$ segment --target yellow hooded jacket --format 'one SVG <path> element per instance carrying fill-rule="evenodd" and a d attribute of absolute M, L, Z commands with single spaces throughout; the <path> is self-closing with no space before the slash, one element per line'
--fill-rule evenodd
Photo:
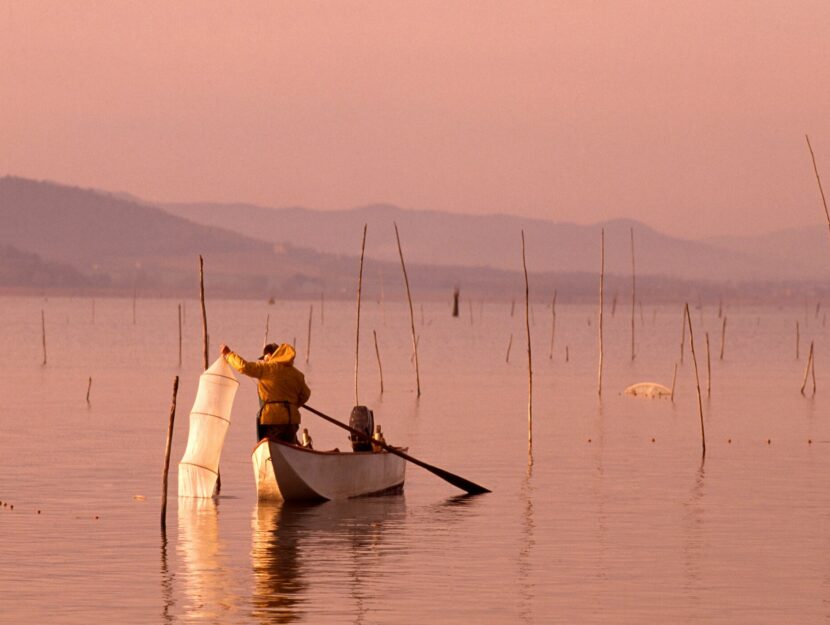
<path fill-rule="evenodd" d="M 294 347 L 284 342 L 270 357 L 263 361 L 248 362 L 233 351 L 226 355 L 227 362 L 240 373 L 258 379 L 258 394 L 262 402 L 285 402 L 283 403 L 265 403 L 261 413 L 261 423 L 267 425 L 300 424 L 300 414 L 298 407 L 308 401 L 311 392 L 305 381 L 304 374 L 292 365 L 296 355 Z"/>

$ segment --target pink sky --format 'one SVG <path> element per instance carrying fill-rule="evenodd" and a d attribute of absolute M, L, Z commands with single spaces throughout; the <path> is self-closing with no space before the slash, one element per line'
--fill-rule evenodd
<path fill-rule="evenodd" d="M 618 217 L 634 217 L 667 232 L 689 236 L 759 232 L 824 220 L 803 134 L 809 131 L 825 181 L 830 187 L 830 3 L 825 1 L 565 2 L 326 2 L 0 1 L 0 173 L 122 191 L 162 201 L 214 200 L 336 209 L 374 202 L 467 213 L 499 212 L 583 223 Z"/>

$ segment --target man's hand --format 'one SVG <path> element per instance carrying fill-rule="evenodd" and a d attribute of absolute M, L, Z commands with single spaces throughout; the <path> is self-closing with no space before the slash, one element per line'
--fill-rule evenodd
<path fill-rule="evenodd" d="M 226 344 L 220 344 L 220 348 L 219 346 L 221 356 L 225 356 L 232 351 L 230 349 Z"/>

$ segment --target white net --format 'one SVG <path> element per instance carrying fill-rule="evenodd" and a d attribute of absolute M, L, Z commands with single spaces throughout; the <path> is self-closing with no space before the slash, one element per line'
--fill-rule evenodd
<path fill-rule="evenodd" d="M 194 497 L 213 497 L 218 474 L 219 462 L 226 433 L 230 423 L 231 411 L 238 384 L 233 371 L 221 356 L 201 375 L 198 389 L 190 417 L 190 423 L 187 447 L 179 465 L 178 492 L 179 496 Z"/>

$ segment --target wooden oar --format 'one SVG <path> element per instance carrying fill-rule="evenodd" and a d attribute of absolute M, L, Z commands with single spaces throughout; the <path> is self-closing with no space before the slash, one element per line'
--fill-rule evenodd
<path fill-rule="evenodd" d="M 391 453 L 403 458 L 408 461 L 421 467 L 434 474 L 460 489 L 465 491 L 469 494 L 480 494 L 492 492 L 490 490 L 466 479 L 442 469 L 429 464 L 415 458 L 394 447 L 382 442 L 373 440 L 364 433 L 345 424 L 307 405 L 301 407 L 333 424 L 338 426 L 348 431 L 354 435 L 382 448 Z"/>

